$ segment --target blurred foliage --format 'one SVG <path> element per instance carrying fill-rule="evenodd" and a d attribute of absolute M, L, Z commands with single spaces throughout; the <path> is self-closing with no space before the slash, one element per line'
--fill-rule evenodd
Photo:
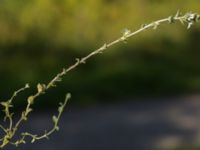
<path fill-rule="evenodd" d="M 73 63 L 75 58 L 83 56 L 105 43 L 113 40 L 120 36 L 123 29 L 128 28 L 132 30 L 139 28 L 141 24 L 146 23 L 175 14 L 177 10 L 199 12 L 200 4 L 199 0 L 130 0 L 123 1 L 118 0 L 33 0 L 0 0 L 0 57 L 1 99 L 6 99 L 16 89 L 28 82 L 34 87 L 38 82 L 45 83 L 48 81 L 65 66 Z M 57 103 L 57 99 L 62 98 L 66 92 L 72 92 L 73 98 L 73 102 L 86 103 L 111 100 L 117 97 L 140 96 L 179 94 L 195 92 L 200 91 L 200 47 L 198 43 L 200 39 L 200 29 L 198 24 L 189 31 L 180 24 L 163 26 L 156 31 L 147 31 L 130 40 L 126 45 L 119 45 L 109 50 L 101 56 L 92 59 L 87 64 L 68 74 L 63 83 L 43 97 L 48 100 L 49 104 L 53 104 Z M 24 99 L 20 99 L 19 102 L 24 103 Z M 47 101 L 43 100 L 44 104 Z"/>

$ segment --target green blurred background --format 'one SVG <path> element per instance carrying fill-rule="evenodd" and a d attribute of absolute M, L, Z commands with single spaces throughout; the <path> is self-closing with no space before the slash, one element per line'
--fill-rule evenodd
<path fill-rule="evenodd" d="M 24 97 L 35 92 L 37 83 L 46 83 L 54 77 L 65 66 L 69 66 L 75 62 L 75 58 L 79 58 L 86 55 L 95 49 L 121 36 L 124 28 L 132 30 L 138 29 L 144 23 L 148 23 L 155 20 L 175 14 L 178 9 L 184 12 L 188 11 L 199 12 L 200 8 L 200 0 L 127 0 L 125 1 L 119 0 L 18 0 L 0 0 L 0 7 L 0 90 L 1 100 L 5 100 L 17 89 L 21 87 L 26 83 L 30 83 L 32 88 L 22 95 L 17 99 L 18 105 L 23 105 L 25 101 Z M 66 92 L 71 92 L 73 96 L 72 104 L 83 105 L 115 101 L 118 99 L 125 100 L 131 97 L 148 97 L 192 94 L 200 91 L 200 25 L 195 25 L 188 31 L 185 26 L 179 23 L 171 25 L 163 25 L 159 29 L 146 31 L 129 40 L 127 44 L 118 44 L 103 54 L 89 60 L 86 65 L 81 66 L 67 75 L 57 88 L 52 89 L 38 101 L 38 105 L 48 107 L 53 106 L 63 99 Z"/>

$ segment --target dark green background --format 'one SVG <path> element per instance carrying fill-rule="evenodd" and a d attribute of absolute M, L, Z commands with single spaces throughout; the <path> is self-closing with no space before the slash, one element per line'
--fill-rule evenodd
<path fill-rule="evenodd" d="M 13 92 L 21 87 L 26 83 L 30 83 L 32 88 L 23 94 L 16 100 L 19 105 L 25 104 L 25 96 L 35 92 L 37 83 L 46 83 L 52 79 L 65 66 L 69 66 L 75 62 L 75 58 L 79 58 L 86 55 L 95 49 L 121 36 L 124 28 L 132 30 L 138 29 L 142 24 L 173 15 L 174 15 L 179 8 L 182 12 L 192 11 L 199 12 L 200 4 L 200 0 L 175 0 L 129 0 L 125 1 L 119 0 L 36 0 L 0 0 L 0 90 L 1 100 L 7 100 Z M 130 39 L 127 44 L 119 44 L 114 46 L 102 55 L 96 56 L 88 61 L 86 65 L 81 66 L 67 75 L 57 88 L 51 90 L 45 95 L 41 97 L 37 104 L 41 106 L 53 106 L 63 99 L 66 92 L 71 92 L 73 97 L 72 103 L 83 105 L 101 102 L 110 102 L 119 99 L 124 100 L 130 97 L 142 97 L 190 94 L 195 93 L 200 91 L 200 26 L 196 24 L 193 28 L 187 31 L 186 26 L 179 24 L 164 25 L 155 30 L 146 31 Z"/>

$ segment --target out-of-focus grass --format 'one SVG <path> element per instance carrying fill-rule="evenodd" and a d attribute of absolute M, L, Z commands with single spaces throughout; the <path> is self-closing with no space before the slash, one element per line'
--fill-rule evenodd
<path fill-rule="evenodd" d="M 33 86 L 40 82 L 47 82 L 58 72 L 65 66 L 73 63 L 75 58 L 83 56 L 104 43 L 111 41 L 123 33 L 120 32 L 126 27 L 132 30 L 137 29 L 141 24 L 150 22 L 157 19 L 174 14 L 179 9 L 184 12 L 190 10 L 199 12 L 200 2 L 196 0 L 191 1 L 187 0 L 167 1 L 146 0 L 140 1 L 133 0 L 123 1 L 117 1 L 99 0 L 95 1 L 89 0 L 84 1 L 70 0 L 63 0 L 59 1 L 51 0 L 10 1 L 2 0 L 0 4 L 0 67 L 1 89 L 0 94 L 2 99 L 6 99 L 13 91 L 28 81 Z M 55 100 L 60 98 L 68 91 L 72 93 L 74 101 L 80 103 L 94 102 L 96 100 L 102 100 L 107 101 L 117 97 L 160 95 L 189 93 L 200 91 L 199 50 L 199 45 L 198 43 L 200 35 L 199 25 L 196 25 L 192 30 L 188 31 L 182 25 L 172 25 L 170 26 L 163 26 L 156 31 L 147 31 L 130 40 L 127 45 L 121 45 L 114 47 L 102 55 L 92 59 L 85 65 L 68 74 L 61 85 L 43 98 L 49 99 L 49 103 L 53 105 Z"/>

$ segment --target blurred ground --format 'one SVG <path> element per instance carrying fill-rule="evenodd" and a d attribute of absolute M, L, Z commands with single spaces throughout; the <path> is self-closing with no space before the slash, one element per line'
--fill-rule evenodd
<path fill-rule="evenodd" d="M 73 108 L 68 108 L 63 117 L 61 122 L 60 131 L 52 136 L 50 140 L 41 141 L 32 145 L 28 144 L 18 148 L 7 148 L 10 150 L 45 150 L 101 150 L 154 150 L 158 149 L 165 150 L 188 150 L 197 149 L 200 144 L 200 95 L 196 95 L 192 96 L 188 96 L 176 98 L 155 99 L 127 101 L 125 103 L 121 102 L 117 104 L 103 105 L 96 106 L 92 108 L 77 109 Z M 33 115 L 31 120 L 26 127 L 26 129 L 30 128 L 40 130 L 50 126 L 49 113 L 40 113 Z"/>

